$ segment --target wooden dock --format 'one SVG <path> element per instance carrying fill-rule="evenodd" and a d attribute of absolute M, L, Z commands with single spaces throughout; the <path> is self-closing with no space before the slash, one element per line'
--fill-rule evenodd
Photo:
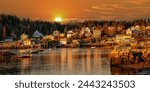
<path fill-rule="evenodd" d="M 0 53 L 0 57 L 7 56 L 17 55 L 14 53 L 12 53 L 7 50 L 1 50 Z"/>

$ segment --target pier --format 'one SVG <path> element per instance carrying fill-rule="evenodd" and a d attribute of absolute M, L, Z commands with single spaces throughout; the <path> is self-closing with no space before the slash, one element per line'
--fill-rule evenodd
<path fill-rule="evenodd" d="M 0 57 L 7 56 L 17 55 L 14 53 L 12 53 L 6 50 L 1 50 L 0 53 Z"/>

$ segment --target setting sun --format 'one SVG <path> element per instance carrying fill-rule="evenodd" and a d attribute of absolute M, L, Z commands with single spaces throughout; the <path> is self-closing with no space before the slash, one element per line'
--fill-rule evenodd
<path fill-rule="evenodd" d="M 57 17 L 53 20 L 56 22 L 62 22 L 62 18 L 58 17 Z"/>

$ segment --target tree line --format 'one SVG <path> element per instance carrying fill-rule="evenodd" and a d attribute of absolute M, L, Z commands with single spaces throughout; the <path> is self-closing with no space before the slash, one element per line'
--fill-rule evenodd
<path fill-rule="evenodd" d="M 32 20 L 28 18 L 22 18 L 22 19 L 14 15 L 10 15 L 2 14 L 0 16 L 0 40 L 6 39 L 8 37 L 12 37 L 16 40 L 20 39 L 20 35 L 24 33 L 29 35 L 29 37 L 32 37 L 32 34 L 37 30 L 43 34 L 44 35 L 48 35 L 53 33 L 53 31 L 57 30 L 61 32 L 59 33 L 65 33 L 69 30 L 81 30 L 82 27 L 89 27 L 91 30 L 93 26 L 99 26 L 104 28 L 106 27 L 113 26 L 117 27 L 120 26 L 125 29 L 126 29 L 132 26 L 137 24 L 140 25 L 149 25 L 150 23 L 150 19 L 141 19 L 129 21 L 117 21 L 113 20 L 109 21 L 103 20 L 99 21 L 93 20 L 81 22 L 71 23 L 70 22 L 63 24 L 56 22 L 52 22 L 37 20 Z M 105 33 L 105 29 L 104 32 L 102 33 Z"/>

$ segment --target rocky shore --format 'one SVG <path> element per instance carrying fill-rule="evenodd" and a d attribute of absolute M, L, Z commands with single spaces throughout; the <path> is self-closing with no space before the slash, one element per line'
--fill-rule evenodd
<path fill-rule="evenodd" d="M 120 49 L 116 50 L 116 49 L 112 51 L 111 54 L 111 61 L 110 59 L 111 66 L 120 67 L 127 68 L 131 68 L 139 70 L 138 69 L 150 68 L 150 49 Z"/>

